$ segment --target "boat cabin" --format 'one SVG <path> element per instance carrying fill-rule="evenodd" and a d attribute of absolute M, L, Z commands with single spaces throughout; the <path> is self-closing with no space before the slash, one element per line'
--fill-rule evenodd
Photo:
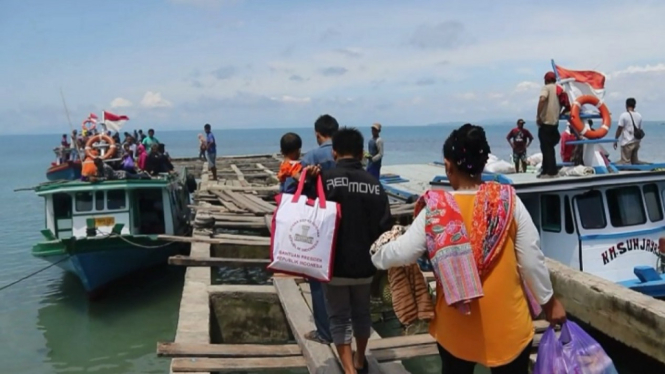
<path fill-rule="evenodd" d="M 115 234 L 128 235 L 177 234 L 186 226 L 189 200 L 189 195 L 183 185 L 166 179 L 153 179 L 149 180 L 116 180 L 93 183 L 78 181 L 48 184 L 37 188 L 37 194 L 45 198 L 45 226 L 56 239 L 79 238 L 90 236 Z"/>
<path fill-rule="evenodd" d="M 612 173 L 566 176 L 553 179 L 538 179 L 535 173 L 505 174 L 484 174 L 482 178 L 512 185 L 530 213 L 541 236 L 541 247 L 546 256 L 574 268 L 629 286 L 636 285 L 635 267 L 645 266 L 660 270 L 659 239 L 665 236 L 665 220 L 663 200 L 665 200 L 665 170 L 651 170 L 619 171 Z M 397 165 L 384 167 L 381 182 L 390 196 L 403 200 L 412 200 L 429 188 L 452 189 L 446 177 L 443 166 L 433 163 L 424 165 Z"/>

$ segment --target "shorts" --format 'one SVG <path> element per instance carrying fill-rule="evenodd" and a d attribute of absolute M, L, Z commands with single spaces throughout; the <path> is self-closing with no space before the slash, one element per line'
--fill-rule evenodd
<path fill-rule="evenodd" d="M 207 159 L 209 167 L 216 167 L 216 153 L 208 152 L 207 153 Z"/>
<path fill-rule="evenodd" d="M 527 155 L 526 151 L 522 151 L 524 152 L 514 152 L 512 158 L 513 156 L 513 162 L 521 161 L 526 163 L 527 161 Z"/>

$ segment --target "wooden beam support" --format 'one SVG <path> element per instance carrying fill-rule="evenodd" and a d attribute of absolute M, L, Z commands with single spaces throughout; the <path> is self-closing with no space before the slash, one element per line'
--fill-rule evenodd
<path fill-rule="evenodd" d="M 171 265 L 187 266 L 192 267 L 219 267 L 223 266 L 246 267 L 250 267 L 265 266 L 269 264 L 271 260 L 265 259 L 240 259 L 232 258 L 210 257 L 192 257 L 179 255 L 169 257 L 168 263 Z"/>
<path fill-rule="evenodd" d="M 297 344 L 277 345 L 255 344 L 183 344 L 164 342 L 157 343 L 157 355 L 161 357 L 199 357 L 222 358 L 240 358 L 263 357 L 275 357 L 298 356 L 303 355 Z"/>
<path fill-rule="evenodd" d="M 171 368 L 172 372 L 236 372 L 262 370 L 289 369 L 300 368 L 305 367 L 305 359 L 301 356 L 292 356 L 288 357 L 268 357 L 246 358 L 173 358 Z"/>
<path fill-rule="evenodd" d="M 293 279 L 278 279 L 274 278 L 273 282 L 276 289 L 285 314 L 294 336 L 305 357 L 307 366 L 310 374 L 342 374 L 342 369 L 337 360 L 330 347 L 304 339 L 304 335 L 315 328 L 312 318 L 312 314 L 303 297 L 299 287 Z"/>

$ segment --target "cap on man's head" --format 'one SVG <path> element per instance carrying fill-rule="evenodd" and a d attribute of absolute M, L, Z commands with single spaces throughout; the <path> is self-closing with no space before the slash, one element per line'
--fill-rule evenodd
<path fill-rule="evenodd" d="M 556 75 L 554 74 L 555 73 L 550 71 L 545 74 L 544 79 L 548 81 L 555 81 L 556 79 Z"/>
<path fill-rule="evenodd" d="M 381 124 L 379 123 L 374 123 L 372 126 L 372 128 L 378 130 L 376 131 L 381 131 Z"/>
<path fill-rule="evenodd" d="M 517 122 L 518 125 L 523 124 L 525 124 L 525 121 L 522 119 L 518 119 Z"/>

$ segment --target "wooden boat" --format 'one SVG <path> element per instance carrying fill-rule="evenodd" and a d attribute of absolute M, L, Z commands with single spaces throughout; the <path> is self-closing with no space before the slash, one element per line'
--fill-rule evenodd
<path fill-rule="evenodd" d="M 80 159 L 70 160 L 71 150 L 66 148 L 58 147 L 53 149 L 56 156 L 55 160 L 47 170 L 45 175 L 48 181 L 73 180 L 80 179 L 82 166 Z"/>
<path fill-rule="evenodd" d="M 553 179 L 538 179 L 536 173 L 504 174 L 485 173 L 482 179 L 512 185 L 530 213 L 540 233 L 542 249 L 546 256 L 578 270 L 590 273 L 654 297 L 665 298 L 665 279 L 663 261 L 665 248 L 660 248 L 659 241 L 665 234 L 665 218 L 663 200 L 665 192 L 665 164 L 633 165 L 599 165 L 590 160 L 588 164 L 591 174 L 576 176 L 563 176 Z M 452 190 L 443 166 L 439 162 L 422 165 L 403 165 L 385 166 L 382 170 L 391 176 L 382 175 L 381 181 L 388 193 L 402 199 L 413 199 L 429 188 Z M 603 160 L 594 145 L 603 141 L 588 141 L 578 141 L 585 146 L 585 158 L 592 157 L 597 160 Z"/>
<path fill-rule="evenodd" d="M 32 252 L 33 256 L 43 259 L 77 275 L 86 291 L 93 292 L 113 281 L 140 269 L 167 262 L 168 257 L 179 253 L 181 249 L 178 245 L 157 238 L 158 234 L 185 235 L 189 232 L 189 191 L 186 185 L 186 169 L 181 172 L 144 179 L 107 180 L 99 182 L 69 181 L 58 183 L 45 183 L 35 188 L 35 193 L 45 199 L 46 228 L 41 232 L 45 240 L 34 245 Z"/>

